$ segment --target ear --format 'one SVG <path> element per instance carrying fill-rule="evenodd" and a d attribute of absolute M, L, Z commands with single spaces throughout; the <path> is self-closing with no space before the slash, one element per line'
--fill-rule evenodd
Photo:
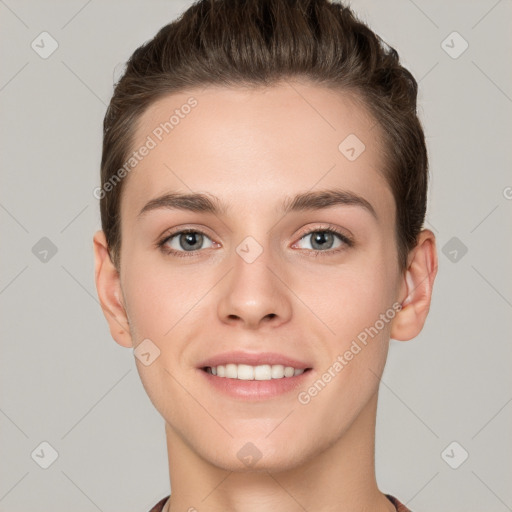
<path fill-rule="evenodd" d="M 390 337 L 400 341 L 410 340 L 419 334 L 423 327 L 430 307 L 434 279 L 437 273 L 438 261 L 434 234 L 429 230 L 422 230 L 419 235 L 416 247 L 409 253 L 407 269 L 404 273 L 399 295 L 402 306 L 401 310 L 397 313 L 392 322 Z"/>
<path fill-rule="evenodd" d="M 108 323 L 111 334 L 114 340 L 120 345 L 129 348 L 133 347 L 130 331 L 128 318 L 123 301 L 119 273 L 111 261 L 104 232 L 101 230 L 96 232 L 93 238 L 94 247 L 95 269 L 95 279 L 97 291 L 101 307 Z"/>

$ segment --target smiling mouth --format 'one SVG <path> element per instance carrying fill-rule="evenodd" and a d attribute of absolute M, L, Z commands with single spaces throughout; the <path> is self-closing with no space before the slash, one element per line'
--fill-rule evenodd
<path fill-rule="evenodd" d="M 252 381 L 250 380 L 263 381 L 285 379 L 301 375 L 311 370 L 311 368 L 295 368 L 290 366 L 265 364 L 255 366 L 243 364 L 228 364 L 211 367 L 207 366 L 200 368 L 207 373 L 218 377 L 239 380 Z"/>

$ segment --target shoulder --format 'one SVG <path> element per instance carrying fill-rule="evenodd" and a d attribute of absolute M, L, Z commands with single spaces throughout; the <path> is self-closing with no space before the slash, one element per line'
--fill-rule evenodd
<path fill-rule="evenodd" d="M 395 507 L 397 511 L 398 512 L 413 512 L 408 508 L 396 498 L 393 496 L 388 494 L 384 494 L 391 502 Z"/>
<path fill-rule="evenodd" d="M 149 512 L 160 512 L 162 511 L 165 504 L 169 497 L 170 496 L 165 496 L 167 497 L 162 498 L 158 503 L 151 508 Z"/>

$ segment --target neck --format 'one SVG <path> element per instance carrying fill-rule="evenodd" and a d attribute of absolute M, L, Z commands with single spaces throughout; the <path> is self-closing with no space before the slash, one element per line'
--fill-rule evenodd
<path fill-rule="evenodd" d="M 376 512 L 395 512 L 395 507 L 378 489 L 375 477 L 374 456 L 374 441 L 377 398 L 376 393 L 366 405 L 353 423 L 332 446 L 299 465 L 285 471 L 261 470 L 257 472 L 235 472 L 222 469 L 203 459 L 167 424 L 166 429 L 172 499 L 167 502 L 164 512 L 176 512 L 180 510 L 219 512 L 223 511 L 238 512 L 260 512 L 270 510 L 289 512 L 295 511 L 299 508 L 321 512 L 354 512 L 364 510 Z"/>

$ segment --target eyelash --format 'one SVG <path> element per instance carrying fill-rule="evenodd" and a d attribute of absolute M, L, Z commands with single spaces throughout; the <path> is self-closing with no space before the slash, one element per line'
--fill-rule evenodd
<path fill-rule="evenodd" d="M 190 233 L 196 233 L 201 234 L 209 238 L 207 234 L 198 229 L 193 229 L 189 228 L 172 233 L 166 236 L 157 243 L 157 246 L 164 254 L 179 257 L 188 257 L 196 255 L 201 250 L 189 251 L 178 251 L 171 249 L 166 249 L 165 244 L 174 237 L 178 235 Z M 352 239 L 335 228 L 331 226 L 321 226 L 302 234 L 299 238 L 299 240 L 307 236 L 318 232 L 327 233 L 331 233 L 338 236 L 345 246 L 349 247 L 353 247 L 354 243 Z M 305 249 L 306 251 L 311 252 L 313 257 L 317 257 L 321 255 L 334 255 L 347 248 L 343 246 L 335 249 L 331 249 L 323 251 L 318 251 L 310 249 Z"/>

